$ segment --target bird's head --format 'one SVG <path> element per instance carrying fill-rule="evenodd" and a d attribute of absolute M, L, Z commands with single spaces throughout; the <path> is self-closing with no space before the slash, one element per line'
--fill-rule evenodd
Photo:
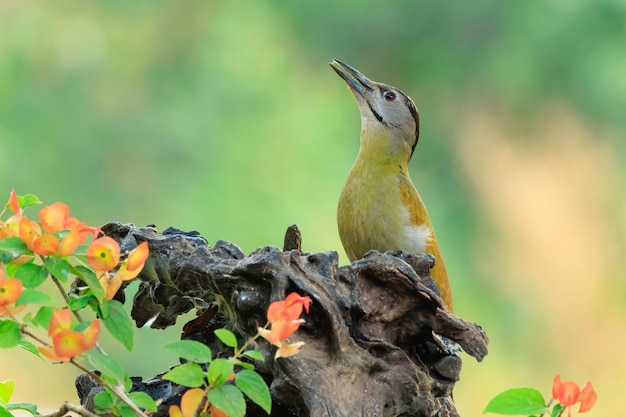
<path fill-rule="evenodd" d="M 394 87 L 372 81 L 355 69 L 336 59 L 329 64 L 335 71 L 347 84 L 353 93 L 358 104 L 362 120 L 362 145 L 364 139 L 366 144 L 374 147 L 385 146 L 387 150 L 400 154 L 405 155 L 410 159 L 419 137 L 419 116 L 414 103 L 407 95 Z"/>

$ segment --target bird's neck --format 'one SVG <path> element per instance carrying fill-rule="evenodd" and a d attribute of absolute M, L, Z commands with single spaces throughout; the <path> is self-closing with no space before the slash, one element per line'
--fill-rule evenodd
<path fill-rule="evenodd" d="M 364 164 L 370 166 L 377 166 L 382 169 L 389 168 L 397 169 L 399 166 L 401 170 L 406 172 L 411 155 L 411 150 L 403 139 L 390 135 L 389 132 L 383 129 L 374 129 L 368 128 L 362 130 L 360 140 L 360 148 L 355 164 Z"/>

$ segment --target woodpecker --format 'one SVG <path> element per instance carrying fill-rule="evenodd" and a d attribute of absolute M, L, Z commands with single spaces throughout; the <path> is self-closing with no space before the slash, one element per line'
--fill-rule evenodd
<path fill-rule="evenodd" d="M 360 111 L 361 121 L 360 149 L 340 195 L 337 213 L 338 230 L 344 250 L 351 262 L 361 258 L 370 250 L 401 250 L 407 253 L 431 253 L 435 258 L 435 264 L 431 271 L 431 276 L 437 285 L 445 305 L 449 311 L 453 310 L 451 289 L 440 248 L 427 210 L 409 175 L 408 166 L 419 138 L 419 115 L 414 103 L 406 94 L 394 87 L 372 81 L 355 69 L 338 60 L 334 60 L 329 64 L 346 83 L 354 95 Z"/>

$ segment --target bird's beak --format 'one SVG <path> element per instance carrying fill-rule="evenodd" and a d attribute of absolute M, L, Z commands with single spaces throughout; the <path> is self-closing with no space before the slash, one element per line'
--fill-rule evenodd
<path fill-rule="evenodd" d="M 358 93 L 361 97 L 366 98 L 368 92 L 374 91 L 374 83 L 371 81 L 357 70 L 342 62 L 336 59 L 329 63 L 329 64 L 333 69 L 348 85 L 353 92 Z"/>

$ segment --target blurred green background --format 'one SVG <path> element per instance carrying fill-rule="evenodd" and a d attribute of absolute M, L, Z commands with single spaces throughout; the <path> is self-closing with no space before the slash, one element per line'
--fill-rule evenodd
<path fill-rule="evenodd" d="M 286 226 L 296 222 L 302 231 L 305 251 L 339 250 L 342 264 L 347 262 L 336 231 L 335 210 L 340 189 L 358 150 L 359 115 L 350 92 L 327 64 L 334 57 L 351 64 L 373 79 L 397 86 L 413 97 L 420 111 L 423 130 L 411 166 L 412 177 L 430 210 L 451 276 L 457 315 L 483 325 L 491 340 L 489 356 L 480 365 L 468 356 L 454 398 L 463 416 L 478 416 L 492 396 L 509 387 L 533 386 L 548 394 L 556 372 L 583 385 L 590 378 L 599 394 L 597 406 L 589 415 L 620 415 L 626 368 L 626 211 L 626 4 L 621 0 L 472 1 L 466 2 L 321 0 L 316 2 L 228 1 L 57 1 L 0 0 L 0 193 L 34 193 L 46 203 L 62 201 L 70 205 L 73 215 L 95 226 L 114 221 L 197 230 L 211 242 L 222 238 L 238 244 L 247 253 L 263 245 L 281 245 Z M 0 378 L 17 380 L 16 401 L 33 401 L 49 411 L 65 400 L 77 401 L 73 387 L 74 370 L 48 365 L 22 352 L 0 351 Z M 110 344 L 132 375 L 152 376 L 176 361 L 153 348 L 177 337 L 181 326 L 168 332 L 141 329 L 133 355 Z"/>

